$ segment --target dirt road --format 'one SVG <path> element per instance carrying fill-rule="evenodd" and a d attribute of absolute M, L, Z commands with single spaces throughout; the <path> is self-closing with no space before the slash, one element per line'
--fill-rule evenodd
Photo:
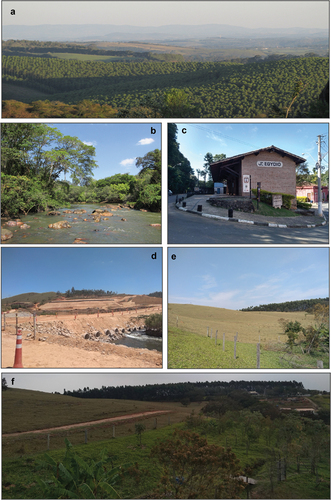
<path fill-rule="evenodd" d="M 108 422 L 113 422 L 125 420 L 130 420 L 142 417 L 147 417 L 155 415 L 159 415 L 167 413 L 171 413 L 171 410 L 165 410 L 163 411 L 153 411 L 133 414 L 129 414 L 116 417 L 109 418 L 86 422 L 62 426 L 36 430 L 4 434 L 2 435 L 5 437 L 10 437 L 19 436 L 25 434 L 36 433 L 40 433 L 52 431 L 63 430 L 79 427 L 84 427 L 103 423 Z"/>

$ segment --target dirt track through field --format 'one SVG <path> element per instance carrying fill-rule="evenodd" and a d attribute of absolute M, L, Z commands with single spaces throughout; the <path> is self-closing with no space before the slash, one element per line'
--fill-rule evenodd
<path fill-rule="evenodd" d="M 81 423 L 73 424 L 62 426 L 43 429 L 12 433 L 3 434 L 4 437 L 13 437 L 33 433 L 40 433 L 52 431 L 65 430 L 73 428 L 80 427 L 95 425 L 102 423 L 109 422 L 115 422 L 125 420 L 130 420 L 139 418 L 143 417 L 147 417 L 155 415 L 159 415 L 172 412 L 170 410 L 166 410 L 162 411 L 155 411 L 124 415 L 117 417 L 108 418 L 94 421 L 90 421 Z"/>

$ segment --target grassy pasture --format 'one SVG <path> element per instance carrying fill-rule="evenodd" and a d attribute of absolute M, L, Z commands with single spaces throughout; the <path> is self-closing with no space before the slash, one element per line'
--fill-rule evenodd
<path fill-rule="evenodd" d="M 219 338 L 226 332 L 226 339 L 233 341 L 233 337 L 238 331 L 238 340 L 242 343 L 249 343 L 266 342 L 286 342 L 287 336 L 283 334 L 279 323 L 279 319 L 283 318 L 290 321 L 298 321 L 305 327 L 313 322 L 313 315 L 309 315 L 304 312 L 263 312 L 257 311 L 246 312 L 226 309 L 185 304 L 169 304 L 168 311 L 168 323 L 169 327 L 175 327 L 178 318 L 178 328 L 185 331 L 196 333 L 205 337 L 207 334 L 207 327 L 212 328 L 214 337 L 217 328 Z"/>
<path fill-rule="evenodd" d="M 313 323 L 313 316 L 302 312 L 285 313 L 281 312 L 244 312 L 210 307 L 175 304 L 168 304 L 168 368 L 173 369 L 213 369 L 218 368 L 241 369 L 257 369 L 256 343 L 260 342 L 260 368 L 271 369 L 317 368 L 317 360 L 322 360 L 326 369 L 329 365 L 329 358 L 327 353 L 303 354 L 299 346 L 294 347 L 292 354 L 285 351 L 287 336 L 282 333 L 278 320 L 282 318 L 292 321 L 299 321 L 304 327 Z M 238 337 L 236 345 L 236 358 L 234 358 L 234 337 L 238 332 Z M 225 333 L 225 349 L 223 352 L 223 333 Z M 218 329 L 217 344 L 215 346 L 215 335 Z M 209 326 L 209 337 L 207 337 L 207 330 Z"/>

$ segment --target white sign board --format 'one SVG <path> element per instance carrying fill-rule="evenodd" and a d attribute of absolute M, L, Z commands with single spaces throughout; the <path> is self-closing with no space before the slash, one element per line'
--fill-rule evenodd
<path fill-rule="evenodd" d="M 281 208 L 282 206 L 282 195 L 272 195 L 272 207 L 275 208 Z"/>
<path fill-rule="evenodd" d="M 250 175 L 243 175 L 243 192 L 245 193 L 249 193 L 250 191 Z"/>
<path fill-rule="evenodd" d="M 257 164 L 258 167 L 282 167 L 283 165 L 283 163 L 279 161 L 258 161 Z"/>

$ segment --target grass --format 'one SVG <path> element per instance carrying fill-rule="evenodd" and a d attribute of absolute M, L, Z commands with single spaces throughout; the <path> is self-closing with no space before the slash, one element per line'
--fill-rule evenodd
<path fill-rule="evenodd" d="M 150 492 L 159 484 L 161 471 L 158 465 L 150 455 L 151 448 L 156 444 L 171 436 L 176 427 L 181 427 L 185 424 L 177 424 L 154 430 L 146 430 L 142 435 L 142 447 L 138 446 L 137 436 L 133 434 L 117 439 L 105 439 L 96 443 L 75 445 L 75 451 L 84 459 L 97 459 L 103 449 L 107 449 L 109 456 L 114 457 L 114 466 L 129 462 L 139 464 L 139 468 L 143 473 L 139 485 L 129 479 L 117 488 L 121 498 L 149 498 Z M 313 476 L 305 471 L 299 475 L 295 473 L 294 464 L 288 464 L 288 480 L 280 484 L 276 480 L 274 495 L 270 496 L 270 489 L 267 465 L 258 468 L 250 475 L 259 481 L 254 489 L 254 498 L 329 498 L 329 476 L 328 457 L 326 453 L 319 465 L 319 471 L 322 481 L 317 487 Z M 36 476 L 46 480 L 50 478 L 47 471 L 40 471 L 37 466 L 37 460 L 43 457 L 41 453 L 29 455 L 24 453 L 19 458 L 13 459 L 3 458 L 2 470 L 3 486 L 3 498 L 42 498 L 41 492 L 36 483 Z M 247 451 L 245 440 L 241 438 L 241 429 L 240 424 L 236 431 L 230 429 L 220 434 L 206 435 L 209 443 L 224 446 L 230 446 L 243 467 L 252 465 L 256 460 L 265 458 L 264 452 L 265 446 L 263 439 L 252 441 Z M 59 450 L 47 452 L 53 459 L 60 462 L 64 456 L 64 439 L 62 439 L 62 446 Z M 232 433 L 237 432 L 237 439 Z M 246 498 L 245 491 L 241 497 Z M 201 433 L 197 428 L 192 430 Z"/>
<path fill-rule="evenodd" d="M 213 330 L 213 338 L 217 328 L 219 337 L 226 333 L 226 339 L 232 341 L 237 332 L 240 343 L 255 343 L 260 342 L 264 343 L 277 342 L 286 343 L 287 337 L 283 333 L 280 325 L 278 321 L 282 318 L 291 321 L 298 321 L 305 327 L 312 323 L 314 317 L 303 312 L 274 312 L 254 311 L 246 312 L 213 307 L 198 306 L 187 304 L 169 304 L 168 309 L 168 325 L 176 328 L 178 316 L 178 329 L 198 334 L 205 337 L 207 332 L 207 327 Z"/>
<path fill-rule="evenodd" d="M 301 215 L 294 212 L 283 207 L 278 209 L 271 206 L 263 202 L 259 202 L 259 209 L 257 209 L 257 200 L 253 199 L 252 202 L 255 208 L 255 212 L 254 213 L 259 215 L 277 217 L 296 217 L 301 216 Z"/>

